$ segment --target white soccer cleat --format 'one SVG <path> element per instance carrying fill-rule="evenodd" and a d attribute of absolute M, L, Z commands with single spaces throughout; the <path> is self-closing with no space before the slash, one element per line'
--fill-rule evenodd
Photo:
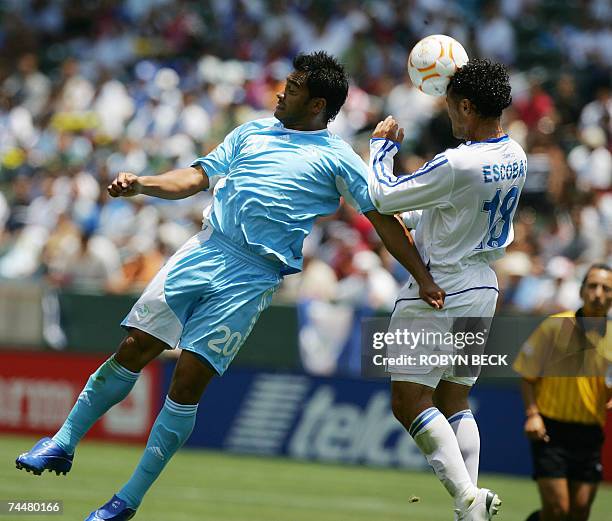
<path fill-rule="evenodd" d="M 498 495 L 491 490 L 482 488 L 483 489 L 478 489 L 477 495 L 470 505 L 464 510 L 455 510 L 455 517 L 456 521 L 490 521 L 493 516 L 497 514 L 502 503 Z"/>

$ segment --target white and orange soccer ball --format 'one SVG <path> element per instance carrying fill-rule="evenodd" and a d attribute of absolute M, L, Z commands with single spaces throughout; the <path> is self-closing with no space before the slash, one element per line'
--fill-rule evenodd
<path fill-rule="evenodd" d="M 450 79 L 458 69 L 467 63 L 469 59 L 465 50 L 459 42 L 447 35 L 430 35 L 419 41 L 411 51 L 408 61 L 408 71 L 413 84 L 423 92 L 433 96 L 442 96 L 446 94 L 446 90 Z"/>

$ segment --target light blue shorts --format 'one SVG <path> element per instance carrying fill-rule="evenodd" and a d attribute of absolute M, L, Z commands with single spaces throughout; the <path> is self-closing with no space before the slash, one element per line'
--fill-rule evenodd
<path fill-rule="evenodd" d="M 132 327 L 146 332 L 168 344 L 172 348 L 178 347 L 195 353 L 206 359 L 219 375 L 223 374 L 252 330 L 261 312 L 269 306 L 273 294 L 281 283 L 280 265 L 237 245 L 208 226 L 183 245 L 168 261 L 150 283 L 121 324 L 127 328 Z"/>

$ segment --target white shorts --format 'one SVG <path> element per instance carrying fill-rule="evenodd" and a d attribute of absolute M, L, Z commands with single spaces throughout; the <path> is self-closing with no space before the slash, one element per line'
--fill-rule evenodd
<path fill-rule="evenodd" d="M 400 291 L 394 309 L 391 321 L 415 318 L 417 319 L 467 317 L 476 317 L 489 318 L 494 316 L 499 291 L 495 272 L 487 265 L 480 265 L 461 272 L 431 272 L 435 282 L 447 292 L 443 310 L 435 310 L 419 298 L 419 285 L 411 279 Z M 452 367 L 444 366 L 440 367 L 414 369 L 407 367 L 392 367 L 388 369 L 392 381 L 403 381 L 415 383 L 435 388 L 441 380 L 468 386 L 472 386 L 477 381 L 477 376 L 454 376 Z M 423 370 L 429 371 L 424 374 Z"/>

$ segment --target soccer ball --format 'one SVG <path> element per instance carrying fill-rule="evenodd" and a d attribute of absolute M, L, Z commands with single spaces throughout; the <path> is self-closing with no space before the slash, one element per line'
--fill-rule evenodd
<path fill-rule="evenodd" d="M 445 96 L 448 83 L 456 70 L 466 64 L 469 59 L 465 50 L 461 44 L 451 37 L 444 35 L 430 35 L 419 41 L 411 51 L 408 61 L 408 71 L 413 84 L 424 93 L 434 96 Z"/>

